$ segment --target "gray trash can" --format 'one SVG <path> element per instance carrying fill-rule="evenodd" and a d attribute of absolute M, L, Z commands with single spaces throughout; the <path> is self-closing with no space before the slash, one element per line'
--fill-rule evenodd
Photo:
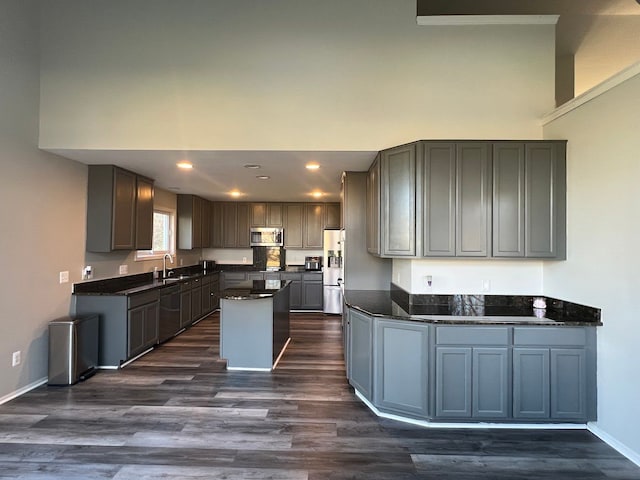
<path fill-rule="evenodd" d="M 48 385 L 70 385 L 89 377 L 95 373 L 98 363 L 99 335 L 99 317 L 97 314 L 78 317 L 64 317 L 49 322 Z"/>

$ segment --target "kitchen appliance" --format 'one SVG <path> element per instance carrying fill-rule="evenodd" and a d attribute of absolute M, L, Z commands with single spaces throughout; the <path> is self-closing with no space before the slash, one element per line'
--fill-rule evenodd
<path fill-rule="evenodd" d="M 250 246 L 268 246 L 272 247 L 283 246 L 283 228 L 252 227 L 250 230 Z"/>
<path fill-rule="evenodd" d="M 322 268 L 322 258 L 324 257 L 316 256 L 306 256 L 305 259 L 305 271 L 320 271 Z"/>
<path fill-rule="evenodd" d="M 342 291 L 341 287 L 342 279 L 342 254 L 339 230 L 325 230 L 323 240 L 324 261 L 323 270 L 323 312 L 333 314 L 342 314 Z"/>
<path fill-rule="evenodd" d="M 202 268 L 203 273 L 214 271 L 215 269 L 216 262 L 213 260 L 200 260 L 200 264 Z"/>

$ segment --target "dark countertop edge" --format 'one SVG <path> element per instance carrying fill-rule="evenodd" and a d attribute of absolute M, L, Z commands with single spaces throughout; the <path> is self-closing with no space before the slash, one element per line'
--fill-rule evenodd
<path fill-rule="evenodd" d="M 450 316 L 451 320 L 440 318 L 428 318 L 431 317 L 441 317 L 445 315 L 400 315 L 384 312 L 372 311 L 349 301 L 348 296 L 349 291 L 346 291 L 343 298 L 346 305 L 351 308 L 372 317 L 438 325 L 466 325 L 517 326 L 555 326 L 559 327 L 582 326 L 588 326 L 592 327 L 603 326 L 602 321 L 576 321 L 570 320 L 564 321 L 542 318 L 538 320 L 530 319 L 532 320 L 524 320 L 530 317 L 521 317 L 523 320 L 512 321 L 504 320 L 499 320 L 501 316 L 495 316 L 495 321 L 487 320 L 491 315 L 482 316 L 482 320 L 474 319 L 474 316 Z M 389 291 L 377 291 L 369 293 L 377 294 L 385 300 L 391 301 L 391 296 Z"/>
<path fill-rule="evenodd" d="M 129 288 L 113 292 L 73 292 L 73 295 L 80 296 L 125 296 L 137 294 L 156 289 L 161 289 L 166 288 L 196 279 L 214 275 L 221 273 L 218 271 L 211 271 L 211 272 L 192 274 L 185 278 L 167 281 L 159 279 L 154 279 L 152 282 Z"/>
<path fill-rule="evenodd" d="M 258 294 L 238 295 L 226 294 L 226 296 L 223 292 L 220 296 L 220 300 L 245 301 L 258 300 L 263 299 L 272 298 L 293 283 L 289 280 L 280 280 L 281 284 L 284 283 L 279 289 L 272 292 L 267 292 Z M 242 287 L 233 287 L 227 290 L 242 290 Z"/>

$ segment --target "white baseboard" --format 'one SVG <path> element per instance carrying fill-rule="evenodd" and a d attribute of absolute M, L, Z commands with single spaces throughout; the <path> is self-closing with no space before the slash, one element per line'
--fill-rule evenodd
<path fill-rule="evenodd" d="M 10 401 L 42 385 L 47 383 L 49 377 L 44 377 L 40 379 L 15 391 L 4 396 L 0 398 L 0 405 Z"/>
<path fill-rule="evenodd" d="M 588 430 L 628 459 L 640 467 L 640 454 L 634 451 L 614 438 L 610 435 L 602 430 L 594 423 L 591 422 L 586 425 Z"/>

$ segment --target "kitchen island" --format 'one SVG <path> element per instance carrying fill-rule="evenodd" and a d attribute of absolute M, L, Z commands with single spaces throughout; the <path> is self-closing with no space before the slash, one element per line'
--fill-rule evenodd
<path fill-rule="evenodd" d="M 392 286 L 392 291 L 345 291 L 344 343 L 347 377 L 357 394 L 376 414 L 421 424 L 497 423 L 502 424 L 583 424 L 596 419 L 596 327 L 601 325 L 600 310 L 554 299 L 520 296 L 458 295 L 411 295 Z M 546 309 L 533 309 L 534 300 L 545 300 Z"/>
<path fill-rule="evenodd" d="M 221 292 L 220 309 L 220 357 L 227 360 L 227 370 L 237 370 L 272 371 L 289 342 L 290 338 L 289 312 L 290 298 L 290 282 L 278 280 L 255 280 L 243 282 Z"/>

